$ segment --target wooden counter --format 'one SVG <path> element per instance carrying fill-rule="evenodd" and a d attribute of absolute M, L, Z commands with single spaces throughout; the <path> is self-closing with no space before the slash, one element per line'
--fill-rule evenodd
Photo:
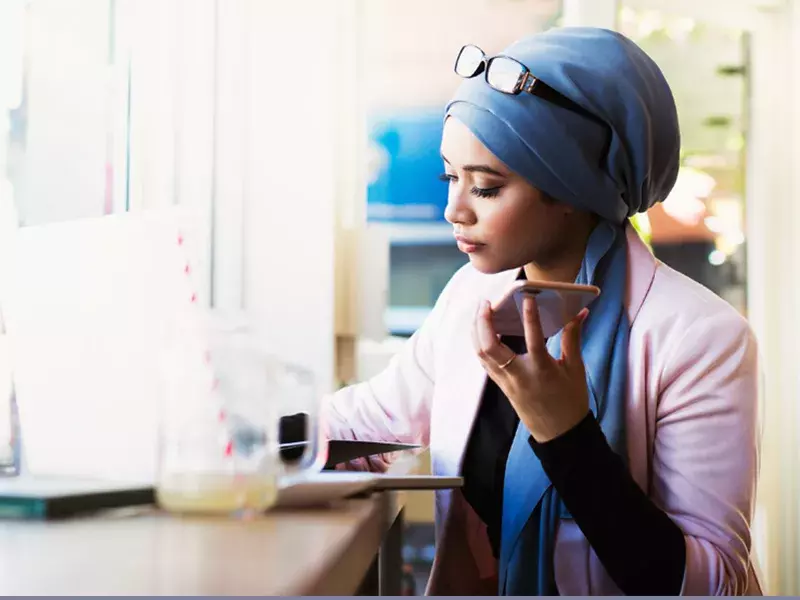
<path fill-rule="evenodd" d="M 364 499 L 345 501 L 334 508 L 296 511 L 275 511 L 255 520 L 241 521 L 218 518 L 171 516 L 152 509 L 117 511 L 71 520 L 46 522 L 0 521 L 0 595 L 348 595 L 358 592 L 377 593 L 377 564 L 380 568 L 381 594 L 399 594 L 402 506 L 397 494 L 386 492 Z M 375 559 L 383 544 L 380 560 Z"/>

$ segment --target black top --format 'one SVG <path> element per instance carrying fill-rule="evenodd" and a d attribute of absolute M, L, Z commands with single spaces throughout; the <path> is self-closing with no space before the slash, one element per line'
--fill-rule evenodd
<path fill-rule="evenodd" d="M 611 449 L 595 417 L 589 412 L 582 422 L 560 437 L 540 445 L 531 438 L 529 442 L 549 478 L 608 573 L 623 593 L 630 595 L 679 595 L 683 581 L 686 550 L 682 531 L 638 486 L 620 457 Z M 465 453 L 463 468 L 464 485 L 462 491 L 467 501 L 487 526 L 487 532 L 495 557 L 499 556 L 503 486 L 506 462 L 518 423 L 518 418 L 506 397 L 491 379 L 487 377 L 487 384 Z M 524 353 L 524 338 L 503 337 L 502 341 L 519 354 Z"/>
<path fill-rule="evenodd" d="M 463 464 L 464 485 L 462 491 L 466 499 L 486 525 L 489 539 L 495 558 L 499 558 L 500 537 L 504 479 L 506 463 L 519 421 L 517 414 L 502 392 L 491 378 L 487 377 L 486 386 L 474 426 L 465 453 Z M 524 338 L 515 336 L 502 336 L 501 340 L 519 355 L 526 352 Z"/>

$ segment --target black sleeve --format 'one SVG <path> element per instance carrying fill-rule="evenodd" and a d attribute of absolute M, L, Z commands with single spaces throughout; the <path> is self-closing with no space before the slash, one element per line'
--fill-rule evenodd
<path fill-rule="evenodd" d="M 588 416 L 571 430 L 549 442 L 540 444 L 530 437 L 530 444 L 564 503 L 613 581 L 626 595 L 679 595 L 684 576 L 686 548 L 682 531 L 668 516 L 651 501 L 633 479 L 623 461 L 610 447 L 594 415 L 588 412 Z"/>

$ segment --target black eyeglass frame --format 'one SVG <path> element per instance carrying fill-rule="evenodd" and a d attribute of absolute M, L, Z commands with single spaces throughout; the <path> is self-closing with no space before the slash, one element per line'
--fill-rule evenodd
<path fill-rule="evenodd" d="M 461 47 L 456 59 L 454 66 L 454 70 L 456 74 L 463 78 L 472 78 L 484 73 L 484 77 L 487 84 L 497 91 L 512 95 L 516 95 L 524 91 L 533 94 L 536 87 L 541 81 L 533 75 L 527 67 L 514 58 L 504 55 L 498 55 L 491 57 L 487 57 L 484 51 L 476 45 L 468 44 Z M 512 90 L 506 90 L 498 87 L 492 84 L 489 79 L 489 72 L 494 61 L 499 59 L 506 60 L 519 66 L 520 70 L 520 74 L 517 79 Z M 462 75 L 458 70 L 458 66 L 464 52 L 469 49 L 474 49 L 479 51 L 482 57 L 471 75 Z"/>
<path fill-rule="evenodd" d="M 473 78 L 483 73 L 486 83 L 494 90 L 511 95 L 517 95 L 523 92 L 536 96 L 583 116 L 608 128 L 608 124 L 597 116 L 562 94 L 531 73 L 527 67 L 515 58 L 501 54 L 491 57 L 487 57 L 484 51 L 479 47 L 473 44 L 466 44 L 460 49 L 454 64 L 454 72 L 460 77 L 467 79 Z M 511 91 L 505 90 L 492 85 L 489 79 L 489 73 L 492 63 L 499 59 L 511 61 L 520 67 L 520 74 Z M 466 49 L 475 49 L 481 52 L 482 58 L 471 75 L 463 75 L 458 72 L 458 63 Z"/>

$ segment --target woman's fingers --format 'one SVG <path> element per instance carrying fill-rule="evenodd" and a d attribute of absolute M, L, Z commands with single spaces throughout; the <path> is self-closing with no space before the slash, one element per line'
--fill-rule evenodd
<path fill-rule="evenodd" d="M 507 368 L 516 356 L 514 352 L 499 340 L 492 323 L 492 312 L 488 301 L 482 301 L 476 315 L 473 327 L 473 342 L 476 352 L 485 365 L 494 370 Z"/>
<path fill-rule="evenodd" d="M 582 364 L 581 343 L 581 334 L 582 326 L 589 312 L 588 308 L 584 308 L 581 312 L 566 325 L 563 331 L 561 341 L 562 357 L 567 364 L 571 366 Z"/>
<path fill-rule="evenodd" d="M 534 296 L 526 294 L 523 299 L 523 313 L 522 317 L 527 350 L 534 362 L 540 363 L 548 359 L 549 355 L 546 346 L 546 342 L 544 338 L 536 300 Z"/>

